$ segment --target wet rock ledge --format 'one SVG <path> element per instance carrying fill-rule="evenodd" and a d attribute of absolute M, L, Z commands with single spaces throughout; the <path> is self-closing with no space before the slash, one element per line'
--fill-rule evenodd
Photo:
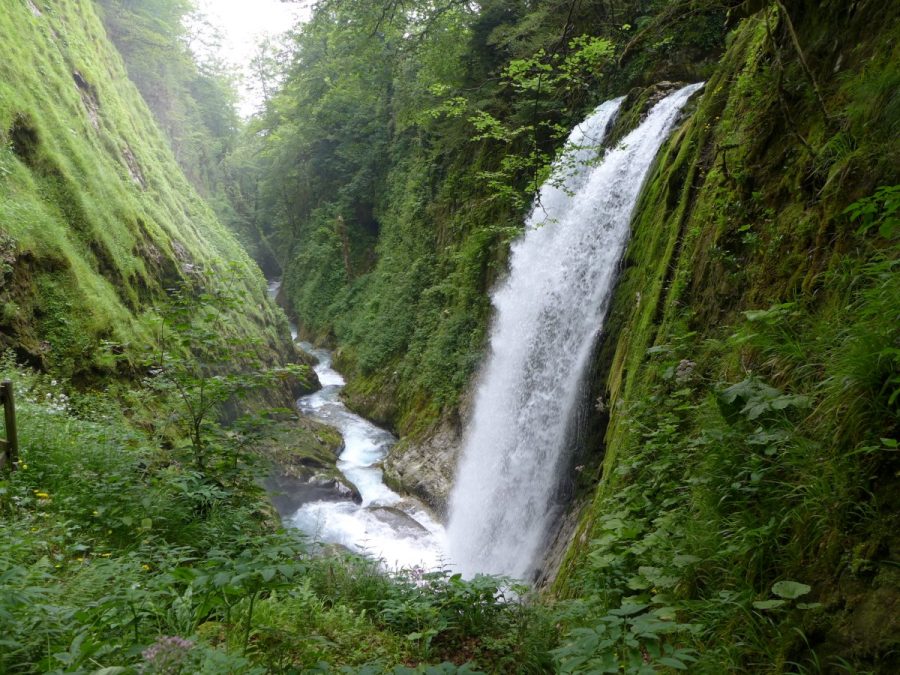
<path fill-rule="evenodd" d="M 279 515 L 283 518 L 290 517 L 304 503 L 321 500 L 337 501 L 348 500 L 360 503 L 361 497 L 356 487 L 349 483 L 336 466 L 336 462 L 344 447 L 343 439 L 335 429 L 305 418 L 299 416 L 276 421 L 268 430 L 267 438 L 258 447 L 273 465 L 270 474 L 265 481 L 265 486 Z"/>

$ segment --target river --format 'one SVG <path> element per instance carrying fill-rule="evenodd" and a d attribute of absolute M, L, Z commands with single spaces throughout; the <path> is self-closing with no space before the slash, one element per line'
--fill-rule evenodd
<path fill-rule="evenodd" d="M 397 439 L 392 434 L 349 410 L 340 399 L 340 393 L 345 383 L 343 376 L 333 368 L 331 352 L 300 341 L 299 346 L 318 360 L 315 371 L 323 388 L 296 401 L 298 410 L 302 415 L 337 429 L 344 439 L 344 449 L 337 461 L 337 466 L 347 481 L 355 486 L 363 499 L 359 504 L 336 495 L 328 499 L 317 499 L 303 503 L 293 513 L 283 518 L 285 524 L 297 527 L 315 541 L 341 545 L 353 551 L 379 559 L 387 569 L 419 567 L 429 570 L 448 566 L 444 528 L 418 500 L 397 494 L 383 482 L 380 465 Z M 269 292 L 274 296 L 280 287 L 278 281 L 270 283 Z M 292 325 L 292 334 L 296 340 L 296 331 Z"/>

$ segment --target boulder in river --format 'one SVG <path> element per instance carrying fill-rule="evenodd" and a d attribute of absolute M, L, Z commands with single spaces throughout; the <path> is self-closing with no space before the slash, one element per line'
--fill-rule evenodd
<path fill-rule="evenodd" d="M 272 502 L 282 519 L 289 518 L 304 504 L 316 501 L 352 501 L 358 504 L 362 501 L 355 487 L 341 480 L 320 478 L 304 479 L 280 473 L 275 473 L 266 478 L 264 483 Z"/>
<path fill-rule="evenodd" d="M 398 532 L 403 531 L 413 535 L 429 534 L 429 531 L 415 519 L 400 509 L 393 506 L 377 506 L 367 506 L 367 510 L 380 520 L 386 523 Z"/>
<path fill-rule="evenodd" d="M 361 502 L 359 491 L 343 475 L 336 466 L 336 461 L 343 448 L 343 440 L 340 434 L 332 428 L 309 419 L 295 418 L 277 421 L 268 429 L 268 437 L 260 443 L 260 448 L 273 464 L 270 476 L 264 482 L 274 505 L 282 517 L 289 517 L 302 505 L 311 501 L 348 501 Z"/>

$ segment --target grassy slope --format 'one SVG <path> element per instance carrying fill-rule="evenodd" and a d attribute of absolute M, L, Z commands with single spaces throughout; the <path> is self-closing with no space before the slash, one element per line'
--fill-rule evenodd
<path fill-rule="evenodd" d="M 256 316 L 234 318 L 234 324 L 252 332 L 266 331 L 272 349 L 285 349 L 274 329 L 259 329 L 263 320 L 276 327 L 280 324 L 265 299 L 264 284 L 258 269 L 188 184 L 126 72 L 88 0 L 35 1 L 39 16 L 24 2 L 9 3 L 0 16 L 0 140 L 0 345 L 15 347 L 21 357 L 36 365 L 56 367 L 68 375 L 110 371 L 114 364 L 100 342 L 139 343 L 148 335 L 145 311 L 166 286 L 179 282 L 193 266 L 224 268 L 226 261 L 235 263 L 238 277 L 250 295 Z"/>
<path fill-rule="evenodd" d="M 840 3 L 794 3 L 791 11 L 803 49 L 813 68 L 830 119 L 826 121 L 783 26 L 773 12 L 770 25 L 785 63 L 783 105 L 778 93 L 779 68 L 770 50 L 762 14 L 742 23 L 693 116 L 666 146 L 644 194 L 599 359 L 598 392 L 610 416 L 603 453 L 594 456 L 596 475 L 601 476 L 557 582 L 557 593 L 594 603 L 600 614 L 632 601 L 676 608 L 680 622 L 691 622 L 701 654 L 699 671 L 838 668 L 842 661 L 888 673 L 897 667 L 896 464 L 889 439 L 897 435 L 898 316 L 897 245 L 871 229 L 863 234 L 843 211 L 850 204 L 898 181 L 897 9 L 870 4 L 849 15 Z M 780 598 L 775 582 L 789 580 L 812 586 L 800 600 Z M 884 224 L 887 208 L 871 201 Z M 805 609 L 801 600 L 822 603 Z"/>

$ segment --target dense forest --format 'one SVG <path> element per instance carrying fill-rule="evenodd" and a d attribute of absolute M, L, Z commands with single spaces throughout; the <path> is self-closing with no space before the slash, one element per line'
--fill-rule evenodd
<path fill-rule="evenodd" d="M 190 0 L 5 0 L 0 22 L 0 375 L 14 388 L 20 455 L 0 462 L 0 672 L 416 673 L 897 672 L 900 667 L 897 444 L 900 407 L 900 5 L 869 0 L 323 0 L 254 57 L 261 112 L 241 120 L 234 72 L 214 57 L 192 49 L 202 22 Z M 451 554 L 434 566 L 392 566 L 302 526 L 279 506 L 285 492 L 338 491 L 337 505 L 369 500 L 340 470 L 356 438 L 316 414 L 308 396 L 373 421 L 398 437 L 373 465 L 397 498 L 379 516 L 416 530 L 414 503 L 459 537 L 460 468 L 464 458 L 493 480 L 488 447 L 472 447 L 497 353 L 519 350 L 497 337 L 527 237 L 571 225 L 553 209 L 582 198 L 585 176 L 635 149 L 664 105 L 696 82 L 678 105 L 633 187 L 633 206 L 610 198 L 626 229 L 622 254 L 608 263 L 610 294 L 585 312 L 593 331 L 561 414 L 561 455 L 550 464 L 548 514 L 535 559 L 500 575 L 459 573 Z M 514 419 L 554 409 L 546 383 L 527 370 Z M 563 326 L 575 298 L 565 295 L 533 322 Z M 543 450 L 536 434 L 500 466 L 509 472 Z M 597 139 L 566 140 L 614 103 Z M 318 355 L 319 363 L 292 342 L 288 322 Z M 557 270 L 531 269 L 535 286 Z"/>

